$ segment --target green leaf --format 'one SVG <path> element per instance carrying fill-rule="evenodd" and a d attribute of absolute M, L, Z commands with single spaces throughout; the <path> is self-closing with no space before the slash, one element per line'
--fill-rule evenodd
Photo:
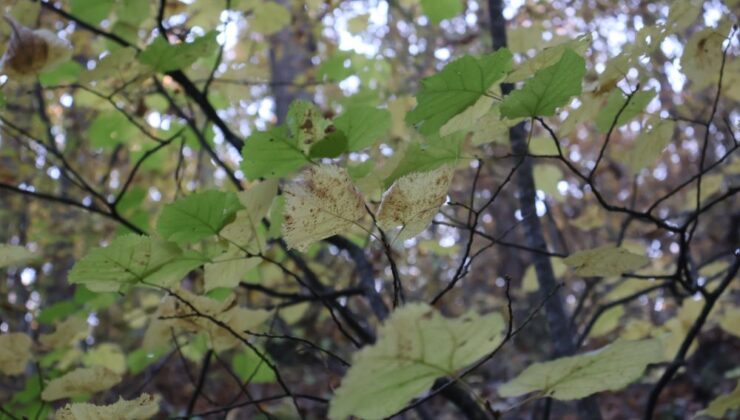
<path fill-rule="evenodd" d="M 146 20 L 150 16 L 152 3 L 150 0 L 123 0 L 119 4 L 117 15 L 119 20 L 128 23 L 138 26 Z"/>
<path fill-rule="evenodd" d="M 740 382 L 738 382 L 732 392 L 721 396 L 711 401 L 707 408 L 696 414 L 700 415 L 704 415 L 716 418 L 725 418 L 726 411 L 740 409 Z"/>
<path fill-rule="evenodd" d="M 464 8 L 464 2 L 460 0 L 421 0 L 421 4 L 423 12 L 428 17 L 433 24 L 438 24 L 443 20 L 455 17 L 463 12 Z"/>
<path fill-rule="evenodd" d="M 55 67 L 51 70 L 43 73 L 39 75 L 39 81 L 44 87 L 66 84 L 76 83 L 83 70 L 82 65 L 73 60 L 69 60 Z"/>
<path fill-rule="evenodd" d="M 537 72 L 546 67 L 556 64 L 561 58 L 564 52 L 569 49 L 575 51 L 578 55 L 583 55 L 590 44 L 592 39 L 590 34 L 580 36 L 576 38 L 545 49 L 540 52 L 534 57 L 525 61 L 519 65 L 506 77 L 505 82 L 510 83 L 514 83 L 528 79 Z"/>
<path fill-rule="evenodd" d="M 520 90 L 516 90 L 506 97 L 501 105 L 501 115 L 510 118 L 544 116 L 553 116 L 557 108 L 566 105 L 572 97 L 580 94 L 582 81 L 585 71 L 585 60 L 574 51 L 566 48 L 558 62 L 537 72 Z"/>
<path fill-rule="evenodd" d="M 70 0 L 71 13 L 76 18 L 89 23 L 97 25 L 102 20 L 108 17 L 115 3 L 115 0 Z"/>
<path fill-rule="evenodd" d="M 205 35 L 190 43 L 170 44 L 161 37 L 157 37 L 144 51 L 140 53 L 138 58 L 141 63 L 149 66 L 156 71 L 164 73 L 188 67 L 200 58 L 208 56 L 218 49 L 217 36 L 217 31 L 210 31 Z"/>
<path fill-rule="evenodd" d="M 532 392 L 539 392 L 542 397 L 549 397 L 561 400 L 579 399 L 602 391 L 622 389 L 643 375 L 644 370 L 648 364 L 660 362 L 665 359 L 660 341 L 656 339 L 637 341 L 620 341 L 595 351 L 575 356 L 562 358 L 547 362 L 531 364 L 518 376 L 498 389 L 499 396 L 508 397 L 518 396 Z"/>
<path fill-rule="evenodd" d="M 418 124 L 418 129 L 424 135 L 437 134 L 440 128 L 453 117 L 478 101 L 494 83 L 502 79 L 511 67 L 511 53 L 506 49 L 502 49 L 494 53 L 478 58 L 465 56 L 452 62 L 443 68 L 438 74 L 424 79 L 417 95 L 418 106 L 406 115 L 407 124 Z"/>
<path fill-rule="evenodd" d="M 460 157 L 461 146 L 465 139 L 464 133 L 459 132 L 452 135 L 444 137 L 440 137 L 434 136 L 425 143 L 416 142 L 408 146 L 402 159 L 393 171 L 389 177 L 384 180 L 383 185 L 386 190 L 396 179 L 413 172 L 427 172 L 438 168 L 447 164 L 454 165 Z"/>
<path fill-rule="evenodd" d="M 374 145 L 378 140 L 386 136 L 390 128 L 391 122 L 391 117 L 388 110 L 367 106 L 350 106 L 345 112 L 334 120 L 334 125 L 346 134 L 348 141 L 348 151 L 358 151 Z"/>
<path fill-rule="evenodd" d="M 35 254 L 24 247 L 20 246 L 8 245 L 0 244 L 0 268 L 22 264 L 35 258 Z"/>
<path fill-rule="evenodd" d="M 623 273 L 633 271 L 642 267 L 651 261 L 647 256 L 635 254 L 625 249 L 611 245 L 607 245 L 599 248 L 581 251 L 575 253 L 564 259 L 565 264 L 573 268 L 577 275 L 587 277 L 595 276 L 604 277 L 621 275 Z"/>
<path fill-rule="evenodd" d="M 110 149 L 121 143 L 127 142 L 139 135 L 139 131 L 137 127 L 128 120 L 125 115 L 117 111 L 107 111 L 98 114 L 91 124 L 88 130 L 88 136 L 93 147 L 106 149 Z"/>
<path fill-rule="evenodd" d="M 413 398 L 431 387 L 436 378 L 455 375 L 458 370 L 469 365 L 488 354 L 501 342 L 504 321 L 500 314 L 496 313 L 480 316 L 472 312 L 455 319 L 445 318 L 435 309 L 423 303 L 406 304 L 395 311 L 379 330 L 377 343 L 364 348 L 354 355 L 352 366 L 344 378 L 331 403 L 329 413 L 330 419 L 344 419 L 352 415 L 363 418 L 380 418 L 388 416 L 402 408 Z"/>
<path fill-rule="evenodd" d="M 261 178 L 273 178 L 285 176 L 299 169 L 309 162 L 308 158 L 298 147 L 295 141 L 288 137 L 287 129 L 283 126 L 264 132 L 256 132 L 247 139 L 242 150 L 242 158 L 241 168 L 248 180 L 253 180 Z"/>
<path fill-rule="evenodd" d="M 334 158 L 338 157 L 348 149 L 348 138 L 342 130 L 336 130 L 331 132 L 323 139 L 314 144 L 311 148 L 309 157 L 313 159 L 320 158 Z"/>
<path fill-rule="evenodd" d="M 232 360 L 232 366 L 235 373 L 244 381 L 257 384 L 266 383 L 273 383 L 276 381 L 275 372 L 267 366 L 263 360 L 251 349 L 246 347 L 239 353 L 235 354 Z"/>
<path fill-rule="evenodd" d="M 608 132 L 615 120 L 618 113 L 622 110 L 616 123 L 615 129 L 626 123 L 642 112 L 647 105 L 657 93 L 651 90 L 638 92 L 633 95 L 629 103 L 625 106 L 628 97 L 620 90 L 616 89 L 611 92 L 606 105 L 599 113 L 596 119 L 596 125 L 599 132 L 604 133 Z"/>
<path fill-rule="evenodd" d="M 238 210 L 242 207 L 235 194 L 213 190 L 208 190 L 203 192 L 192 194 L 166 206 L 159 217 L 157 231 L 164 239 L 179 243 L 192 243 L 219 233 L 224 226 L 232 220 Z"/>
<path fill-rule="evenodd" d="M 66 300 L 44 307 L 36 319 L 39 323 L 47 325 L 52 325 L 55 321 L 60 320 L 76 312 L 80 307 L 75 301 Z"/>
<path fill-rule="evenodd" d="M 171 264 L 176 262 L 182 255 L 182 251 L 175 244 L 156 238 L 131 234 L 116 238 L 109 246 L 96 248 L 92 250 L 81 260 L 77 262 L 69 273 L 68 278 L 70 283 L 81 283 L 93 292 L 112 292 L 123 290 L 142 281 L 153 282 L 170 272 Z"/>

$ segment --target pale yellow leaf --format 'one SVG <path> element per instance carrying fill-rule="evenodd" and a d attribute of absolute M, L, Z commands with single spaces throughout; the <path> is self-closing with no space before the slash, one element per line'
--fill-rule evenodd
<path fill-rule="evenodd" d="M 447 165 L 431 171 L 419 173 L 412 173 L 397 179 L 383 195 L 380 206 L 377 211 L 377 224 L 383 229 L 392 229 L 402 225 L 402 230 L 395 239 L 403 240 L 410 238 L 420 233 L 429 225 L 441 206 L 445 202 L 448 190 L 455 170 Z"/>
<path fill-rule="evenodd" d="M 24 247 L 11 245 L 0 244 L 0 268 L 11 266 L 13 266 L 27 262 L 35 257 L 33 253 Z"/>
<path fill-rule="evenodd" d="M 24 373 L 27 364 L 32 355 L 31 351 L 32 341 L 28 335 L 16 332 L 14 333 L 0 334 L 0 373 L 7 375 L 20 375 Z"/>
<path fill-rule="evenodd" d="M 55 329 L 53 333 L 39 335 L 39 341 L 44 348 L 51 349 L 68 346 L 86 337 L 88 333 L 89 327 L 86 319 L 78 316 L 70 316 L 63 321 L 55 324 Z"/>
<path fill-rule="evenodd" d="M 738 382 L 732 392 L 722 395 L 711 401 L 707 408 L 696 414 L 700 415 L 704 415 L 716 418 L 725 418 L 727 411 L 740 409 L 740 382 Z"/>
<path fill-rule="evenodd" d="M 55 420 L 144 420 L 149 419 L 156 415 L 159 411 L 159 403 L 160 397 L 157 395 L 143 394 L 133 400 L 125 400 L 121 398 L 115 403 L 110 405 L 100 406 L 87 403 L 78 403 L 68 404 L 60 410 L 55 413 Z"/>
<path fill-rule="evenodd" d="M 331 165 L 322 165 L 312 167 L 305 172 L 302 177 L 285 187 L 284 194 L 286 198 L 282 230 L 284 239 L 289 247 L 303 252 L 314 242 L 341 233 L 345 233 L 353 227 L 355 223 L 365 215 L 365 204 L 362 197 L 353 184 L 350 177 L 345 169 Z"/>
<path fill-rule="evenodd" d="M 568 265 L 574 269 L 576 274 L 586 277 L 597 276 L 601 277 L 621 275 L 623 273 L 633 271 L 649 263 L 649 258 L 643 255 L 638 255 L 621 248 L 612 245 L 608 245 L 598 248 L 576 252 L 565 259 L 564 263 Z"/>
<path fill-rule="evenodd" d="M 640 170 L 653 164 L 672 139 L 675 126 L 674 122 L 670 120 L 651 120 L 648 125 L 640 134 L 635 141 L 628 158 L 629 166 L 633 174 L 639 173 Z"/>
<path fill-rule="evenodd" d="M 111 343 L 101 343 L 86 352 L 83 358 L 83 364 L 88 367 L 97 366 L 105 367 L 117 374 L 122 375 L 126 372 L 127 367 L 125 354 L 124 354 L 119 345 Z"/>
<path fill-rule="evenodd" d="M 462 112 L 453 117 L 441 127 L 439 132 L 440 136 L 446 136 L 461 131 L 477 131 L 478 122 L 490 109 L 493 102 L 493 98 L 483 95 L 472 105 L 467 108 Z"/>
<path fill-rule="evenodd" d="M 54 401 L 60 399 L 84 395 L 93 394 L 110 388 L 119 383 L 123 379 L 120 375 L 102 366 L 94 366 L 89 368 L 80 368 L 67 373 L 60 377 L 51 380 L 45 387 L 41 397 L 44 401 Z"/>
<path fill-rule="evenodd" d="M 5 19 L 11 27 L 11 34 L 6 51 L 0 61 L 2 72 L 12 78 L 21 80 L 34 77 L 43 71 L 48 70 L 65 61 L 71 56 L 72 48 L 70 44 L 49 30 L 43 29 L 32 30 L 22 25 L 9 16 L 5 16 Z"/>

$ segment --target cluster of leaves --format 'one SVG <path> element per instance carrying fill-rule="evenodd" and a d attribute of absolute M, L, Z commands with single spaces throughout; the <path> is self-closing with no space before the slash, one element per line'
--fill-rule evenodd
<path fill-rule="evenodd" d="M 529 394 L 529 398 L 580 399 L 602 391 L 621 390 L 644 377 L 648 366 L 665 363 L 647 403 L 649 414 L 663 388 L 697 347 L 691 345 L 708 319 L 736 336 L 738 309 L 731 299 L 739 263 L 736 253 L 724 250 L 706 263 L 694 264 L 690 248 L 702 215 L 736 197 L 737 185 L 723 181 L 737 174 L 736 139 L 711 163 L 704 162 L 720 98 L 738 93 L 722 81 L 736 65 L 727 58 L 735 32 L 727 20 L 692 35 L 680 61 L 697 88 L 715 88 L 710 116 L 697 122 L 705 131 L 698 172 L 641 210 L 609 195 L 601 185 L 607 150 L 622 127 L 635 124 L 643 128 L 628 150 L 623 164 L 636 179 L 660 158 L 678 128 L 689 118 L 649 111 L 657 92 L 629 83 L 625 75 L 665 39 L 681 33 L 699 14 L 689 2 L 680 2 L 664 22 L 639 33 L 639 41 L 609 61 L 600 75 L 589 74 L 585 55 L 592 38 L 583 36 L 553 45 L 523 60 L 504 47 L 491 54 L 461 56 L 421 81 L 413 104 L 349 102 L 335 115 L 306 100 L 294 99 L 280 125 L 252 133 L 244 140 L 227 128 L 208 92 L 225 49 L 213 30 L 172 43 L 160 10 L 157 36 L 141 49 L 133 26 L 149 2 L 71 1 L 71 17 L 97 35 L 118 43 L 118 50 L 95 61 L 95 69 L 83 74 L 79 64 L 65 55 L 68 45 L 51 33 L 34 31 L 14 21 L 12 44 L 2 60 L 6 75 L 38 76 L 39 88 L 68 82 L 106 104 L 91 122 L 86 133 L 92 146 L 116 154 L 122 143 L 132 148 L 133 169 L 110 197 L 96 191 L 69 164 L 53 137 L 38 143 L 48 156 L 57 157 L 71 182 L 91 195 L 87 203 L 5 184 L 8 190 L 76 206 L 118 222 L 123 227 L 107 245 L 86 249 L 65 278 L 77 287 L 74 297 L 41 310 L 37 320 L 54 330 L 34 337 L 15 331 L 0 335 L 0 373 L 9 376 L 24 375 L 35 361 L 36 373 L 2 410 L 4 414 L 44 413 L 46 402 L 73 399 L 55 412 L 58 418 L 148 418 L 159 413 L 161 396 L 138 392 L 109 406 L 83 402 L 87 397 L 120 386 L 125 376 L 158 370 L 173 354 L 202 364 L 203 371 L 185 415 L 192 415 L 212 359 L 222 362 L 240 388 L 240 394 L 217 412 L 232 410 L 243 393 L 249 405 L 289 399 L 289 415 L 303 415 L 303 399 L 325 404 L 327 393 L 316 396 L 296 392 L 278 351 L 271 351 L 264 338 L 298 342 L 320 357 L 330 375 L 344 374 L 340 385 L 328 397 L 329 418 L 383 418 L 410 409 L 458 384 L 492 358 L 540 312 L 539 306 L 516 323 L 508 278 L 505 298 L 492 310 L 447 317 L 411 288 L 399 267 L 399 254 L 432 226 L 440 226 L 440 208 L 462 207 L 467 213 L 467 223 L 450 217 L 449 225 L 470 234 L 465 251 L 449 283 L 429 282 L 439 291 L 431 301 L 436 304 L 467 276 L 476 257 L 501 240 L 479 229 L 479 221 L 520 168 L 534 160 L 534 183 L 553 200 L 561 200 L 562 167 L 598 202 L 572 222 L 587 231 L 599 226 L 604 213 L 626 217 L 618 238 L 563 255 L 523 244 L 521 250 L 544 256 L 538 264 L 581 279 L 604 278 L 606 304 L 600 304 L 573 343 L 614 333 L 628 303 L 655 290 L 670 290 L 677 299 L 700 296 L 659 328 L 647 320 L 631 320 L 619 339 L 594 350 L 533 364 L 494 390 L 502 400 Z M 150 230 L 150 212 L 138 209 L 148 191 L 131 185 L 139 169 L 161 150 L 179 140 L 184 145 L 205 151 L 233 184 L 201 189 L 164 205 Z M 125 350 L 113 337 L 86 350 L 78 345 L 91 328 L 83 315 L 113 307 L 121 297 L 134 296 L 141 301 L 126 317 L 131 329 L 144 330 L 136 350 Z M 530 132 L 523 151 L 499 157 L 515 162 L 495 193 L 476 201 L 480 169 L 493 148 L 518 128 Z M 159 101 L 150 99 L 150 107 L 177 115 L 169 127 L 151 130 L 120 108 L 115 95 L 150 78 Z M 273 2 L 241 1 L 238 6 L 261 35 L 275 34 L 291 22 L 288 9 Z M 358 268 L 359 288 L 343 290 L 344 280 L 326 286 L 315 273 L 331 276 L 331 266 L 320 267 L 323 253 L 332 246 L 348 252 Z M 626 229 L 634 221 L 677 238 L 677 257 L 662 261 L 636 241 L 625 241 Z M 325 307 L 338 333 L 329 340 L 273 332 L 312 318 L 310 301 Z M 577 163 L 566 148 L 578 145 L 566 138 L 585 126 L 604 138 L 589 166 Z M 447 200 L 457 170 L 472 164 L 477 168 L 468 205 Z M 436 23 L 460 14 L 461 1 L 420 1 L 422 12 Z M 20 266 L 37 257 L 22 246 L 4 245 L 0 247 L 0 267 Z M 378 321 L 377 333 L 342 300 L 355 294 L 364 297 Z M 702 414 L 718 417 L 740 406 L 737 390 L 712 402 Z M 241 153 L 240 172 L 232 170 L 216 149 L 218 136 Z M 239 292 L 259 291 L 287 301 L 258 308 Z M 533 264 L 524 276 L 522 294 L 539 289 L 541 272 Z M 340 54 L 338 64 L 327 59 L 317 73 L 331 79 L 347 69 Z M 281 393 L 259 402 L 246 388 L 257 383 Z M 33 46 L 46 42 L 58 53 L 39 63 Z M 209 122 L 203 130 L 184 110 L 196 104 Z M 378 265 L 377 275 L 365 255 L 376 248 L 382 256 Z M 97 27 L 111 13 L 118 17 L 109 33 Z M 541 291 L 542 301 L 558 300 L 558 289 Z M 206 83 L 200 88 L 190 80 L 205 69 Z M 686 203 L 659 206 L 681 194 Z M 23 135 L 24 130 L 3 118 L 3 125 Z M 337 343 L 340 339 L 362 349 L 351 351 Z M 490 242 L 473 251 L 478 236 Z M 173 82 L 188 98 L 174 97 Z M 373 159 L 383 150 L 391 150 L 387 159 Z M 405 132 L 403 141 L 391 141 L 398 132 Z M 477 409 L 493 411 L 487 401 Z M 29 55 L 33 66 L 20 66 Z M 53 13 L 66 12 L 46 3 Z"/>

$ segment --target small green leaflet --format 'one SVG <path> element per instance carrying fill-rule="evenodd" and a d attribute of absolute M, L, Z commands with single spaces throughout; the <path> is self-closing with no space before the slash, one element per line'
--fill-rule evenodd
<path fill-rule="evenodd" d="M 82 260 L 77 262 L 69 273 L 68 277 L 70 283 L 82 283 L 93 292 L 112 292 L 123 290 L 141 281 L 169 286 L 173 281 L 177 281 L 190 271 L 204 262 L 192 257 L 185 258 L 180 249 L 174 244 L 158 238 L 131 234 L 115 238 L 108 247 L 92 249 Z"/>
<path fill-rule="evenodd" d="M 382 418 L 391 415 L 402 408 L 414 397 L 430 388 L 437 377 L 454 376 L 458 370 L 471 364 L 491 352 L 501 341 L 505 325 L 502 316 L 496 313 L 481 316 L 471 312 L 461 317 L 453 319 L 444 317 L 435 309 L 424 303 L 412 303 L 395 310 L 379 330 L 377 343 L 364 348 L 354 355 L 352 366 L 344 378 L 331 403 L 329 413 L 330 419 L 344 419 L 352 415 L 361 418 Z"/>
<path fill-rule="evenodd" d="M 417 124 L 420 132 L 426 135 L 437 134 L 440 128 L 453 117 L 478 101 L 494 83 L 502 79 L 511 67 L 511 53 L 506 49 L 501 49 L 494 53 L 477 58 L 470 56 L 464 56 L 452 62 L 446 66 L 437 74 L 421 81 L 421 85 L 417 97 L 418 106 L 406 115 L 407 124 Z"/>
<path fill-rule="evenodd" d="M 205 35 L 190 43 L 170 44 L 161 37 L 157 37 L 144 51 L 140 53 L 138 58 L 141 63 L 149 66 L 156 71 L 164 73 L 188 67 L 200 58 L 208 56 L 219 49 L 216 39 L 217 35 L 217 31 L 210 31 Z"/>
<path fill-rule="evenodd" d="M 242 206 L 234 193 L 230 193 L 214 190 L 208 190 L 203 192 L 192 194 L 166 206 L 159 217 L 157 227 L 157 231 L 164 239 L 179 243 L 192 243 L 219 233 L 224 226 L 231 221 L 236 213 Z"/>
<path fill-rule="evenodd" d="M 285 176 L 309 163 L 309 159 L 298 147 L 295 140 L 289 137 L 287 127 L 281 126 L 265 132 L 256 132 L 247 139 L 242 150 L 242 158 L 241 168 L 248 180 L 255 180 L 261 178 L 275 178 Z"/>
<path fill-rule="evenodd" d="M 348 144 L 348 139 L 344 132 L 340 130 L 334 130 L 327 133 L 326 137 L 316 143 L 311 147 L 309 155 L 310 159 L 327 158 L 334 158 L 338 157 L 347 150 Z"/>
<path fill-rule="evenodd" d="M 433 136 L 425 143 L 416 142 L 409 145 L 405 152 L 403 157 L 389 177 L 384 180 L 383 186 L 386 190 L 394 181 L 403 176 L 415 172 L 427 172 L 438 168 L 446 164 L 454 165 L 459 158 L 462 145 L 465 139 L 465 132 L 459 132 L 449 136 L 443 137 Z"/>
<path fill-rule="evenodd" d="M 623 248 L 617 247 L 613 245 L 608 245 L 599 248 L 581 251 L 575 253 L 564 259 L 565 264 L 574 269 L 576 274 L 580 276 L 589 277 L 595 276 L 602 277 L 615 276 L 641 268 L 650 262 L 649 258 L 643 255 L 637 255 Z"/>
<path fill-rule="evenodd" d="M 579 399 L 602 391 L 622 389 L 642 376 L 647 365 L 663 361 L 665 357 L 659 339 L 651 339 L 639 341 L 620 341 L 595 351 L 579 355 L 531 365 L 515 378 L 498 389 L 499 396 L 508 397 L 517 396 L 537 391 L 544 397 L 549 397 L 561 400 Z"/>
<path fill-rule="evenodd" d="M 421 0 L 421 4 L 423 12 L 430 20 L 434 24 L 438 24 L 443 20 L 455 17 L 463 12 L 464 6 L 464 2 L 459 0 Z"/>
<path fill-rule="evenodd" d="M 617 114 L 621 111 L 614 127 L 617 128 L 626 123 L 642 112 L 647 105 L 655 96 L 656 92 L 651 90 L 638 92 L 633 95 L 629 103 L 625 106 L 627 97 L 620 89 L 615 89 L 610 94 L 606 105 L 599 113 L 596 119 L 596 125 L 599 132 L 604 133 L 608 132 L 615 120 Z"/>
<path fill-rule="evenodd" d="M 510 118 L 544 116 L 553 116 L 558 107 L 566 105 L 572 97 L 580 94 L 582 81 L 585 71 L 585 60 L 573 50 L 566 49 L 557 63 L 539 71 L 527 82 L 522 89 L 516 90 L 506 97 L 501 105 L 501 115 Z"/>
<path fill-rule="evenodd" d="M 8 245 L 0 244 L 0 268 L 21 264 L 33 259 L 36 256 L 30 251 L 24 247 L 20 246 Z"/>
<path fill-rule="evenodd" d="M 368 106 L 350 106 L 347 110 L 334 120 L 334 125 L 340 130 L 344 132 L 348 140 L 348 151 L 359 151 L 375 144 L 375 142 L 384 137 L 390 129 L 391 119 L 390 113 L 385 109 L 380 109 Z"/>
<path fill-rule="evenodd" d="M 241 351 L 233 356 L 232 363 L 232 367 L 235 373 L 244 381 L 248 380 L 252 383 L 258 384 L 263 383 L 274 383 L 276 379 L 275 374 L 253 350 L 245 346 Z M 261 350 L 262 354 L 266 356 L 265 352 Z"/>

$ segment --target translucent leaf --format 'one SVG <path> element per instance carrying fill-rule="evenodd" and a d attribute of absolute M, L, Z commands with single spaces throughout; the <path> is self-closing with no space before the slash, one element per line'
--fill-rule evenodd
<path fill-rule="evenodd" d="M 446 66 L 436 75 L 423 79 L 416 98 L 418 106 L 406 115 L 406 121 L 411 124 L 418 124 L 418 129 L 424 135 L 437 134 L 440 128 L 453 117 L 475 103 L 491 86 L 502 78 L 511 67 L 511 53 L 506 49 L 502 49 L 494 53 L 478 58 L 467 56 L 457 59 Z"/>
<path fill-rule="evenodd" d="M 35 254 L 22 246 L 0 244 L 0 268 L 22 264 L 35 258 Z"/>
<path fill-rule="evenodd" d="M 266 215 L 276 196 L 278 191 L 278 180 L 272 179 L 255 184 L 247 190 L 237 194 L 240 203 L 244 206 L 244 210 L 237 211 L 235 219 L 220 231 L 220 236 L 226 239 L 234 244 L 251 252 L 258 252 L 264 249 L 263 243 L 265 239 L 260 237 L 262 230 L 262 220 Z"/>
<path fill-rule="evenodd" d="M 476 131 L 477 123 L 482 117 L 488 113 L 494 100 L 490 97 L 486 96 L 481 96 L 477 101 L 462 112 L 453 117 L 441 127 L 439 133 L 442 137 L 460 131 Z"/>
<path fill-rule="evenodd" d="M 391 120 L 390 114 L 388 110 L 367 106 L 350 106 L 347 110 L 334 120 L 335 126 L 344 132 L 348 139 L 348 151 L 359 151 L 373 145 L 387 134 L 390 128 Z"/>
<path fill-rule="evenodd" d="M 539 284 L 537 278 L 536 269 L 533 263 L 532 265 L 528 266 L 522 281 L 522 291 L 527 292 L 534 292 L 539 290 Z M 565 274 L 567 267 L 562 261 L 562 259 L 553 257 L 549 259 L 552 266 L 555 277 L 559 279 Z"/>
<path fill-rule="evenodd" d="M 85 318 L 80 316 L 70 316 L 63 321 L 56 324 L 53 332 L 39 335 L 39 341 L 44 349 L 54 349 L 67 347 L 87 337 L 89 331 L 89 327 Z"/>
<path fill-rule="evenodd" d="M 159 217 L 157 225 L 157 231 L 164 239 L 179 243 L 191 243 L 218 234 L 225 225 L 232 220 L 238 210 L 242 207 L 235 194 L 214 190 L 208 190 L 203 192 L 192 194 L 166 206 Z"/>
<path fill-rule="evenodd" d="M 41 396 L 44 401 L 54 401 L 60 399 L 90 394 L 109 389 L 120 382 L 123 377 L 106 368 L 101 366 L 94 366 L 89 368 L 80 368 L 52 380 L 47 384 Z"/>
<path fill-rule="evenodd" d="M 534 57 L 525 61 L 518 66 L 506 77 L 505 82 L 512 83 L 522 81 L 530 77 L 542 69 L 555 64 L 559 61 L 566 50 L 572 50 L 578 54 L 583 55 L 591 42 L 591 35 L 584 35 L 577 38 L 552 47 L 546 48 Z"/>
<path fill-rule="evenodd" d="M 737 383 L 733 391 L 728 394 L 722 395 L 711 401 L 707 408 L 696 414 L 700 415 L 704 415 L 716 418 L 725 418 L 726 411 L 740 409 L 740 383 Z"/>
<path fill-rule="evenodd" d="M 463 11 L 463 2 L 456 0 L 421 0 L 421 4 L 423 12 L 428 17 L 433 24 L 438 24 L 443 20 L 452 18 L 462 13 Z"/>
<path fill-rule="evenodd" d="M 142 281 L 168 286 L 204 262 L 194 257 L 184 256 L 179 248 L 175 244 L 156 238 L 131 234 L 119 237 L 112 241 L 108 247 L 92 249 L 87 256 L 77 262 L 69 273 L 68 279 L 72 283 L 82 283 L 90 290 L 98 292 L 113 292 L 126 289 Z"/>
<path fill-rule="evenodd" d="M 110 15 L 116 0 L 70 0 L 71 11 L 74 16 L 84 21 L 95 25 Z"/>
<path fill-rule="evenodd" d="M 83 72 L 80 76 L 80 81 L 86 84 L 111 79 L 122 82 L 127 80 L 136 74 L 144 70 L 144 66 L 136 60 L 137 51 L 133 48 L 120 48 L 113 54 L 108 54 L 97 62 L 94 69 Z"/>
<path fill-rule="evenodd" d="M 289 137 L 286 127 L 281 126 L 265 132 L 256 132 L 247 139 L 242 150 L 242 159 L 241 168 L 248 180 L 255 180 L 261 178 L 275 178 L 285 176 L 309 163 L 308 159 L 298 146 L 295 140 Z"/>
<path fill-rule="evenodd" d="M 345 169 L 330 165 L 312 166 L 301 178 L 286 186 L 284 192 L 286 198 L 283 225 L 283 237 L 289 247 L 305 251 L 310 244 L 319 240 L 347 231 L 361 218 L 365 215 L 365 207 L 363 199 L 352 183 L 350 177 Z"/>
<path fill-rule="evenodd" d="M 655 96 L 656 92 L 652 90 L 638 92 L 633 95 L 629 103 L 624 107 L 627 97 L 620 89 L 614 89 L 610 94 L 605 107 L 598 114 L 596 120 L 596 125 L 599 132 L 604 133 L 608 132 L 615 120 L 617 114 L 621 111 L 615 125 L 615 129 L 625 124 L 642 112 L 648 104 Z"/>
<path fill-rule="evenodd" d="M 10 333 L 0 334 L 0 373 L 7 375 L 20 375 L 25 373 L 26 366 L 32 355 L 31 351 L 31 347 L 33 343 L 30 337 L 23 333 Z"/>
<path fill-rule="evenodd" d="M 603 277 L 612 276 L 617 276 L 623 273 L 633 271 L 644 266 L 650 262 L 649 258 L 643 255 L 637 255 L 625 249 L 611 245 L 607 245 L 599 248 L 581 251 L 575 253 L 564 259 L 565 264 L 574 269 L 577 275 L 586 277 L 595 276 Z"/>
<path fill-rule="evenodd" d="M 270 369 L 265 363 L 252 349 L 245 347 L 242 351 L 234 355 L 232 362 L 232 367 L 235 373 L 244 381 L 249 380 L 252 384 L 269 383 L 274 383 L 276 380 L 275 372 Z M 280 315 L 283 315 L 282 310 Z"/>
<path fill-rule="evenodd" d="M 100 406 L 87 403 L 79 403 L 67 404 L 60 410 L 55 413 L 55 420 L 95 420 L 104 419 L 127 420 L 144 420 L 149 419 L 156 415 L 159 411 L 159 396 L 154 396 L 147 394 L 143 394 L 133 400 L 125 400 L 121 398 L 115 403 L 110 405 Z"/>
<path fill-rule="evenodd" d="M 671 140 L 672 139 L 675 126 L 674 122 L 670 120 L 658 120 L 657 122 L 653 121 L 647 129 L 642 131 L 635 141 L 634 147 L 630 150 L 628 160 L 629 166 L 633 174 L 639 173 L 640 170 L 653 164 Z"/>
<path fill-rule="evenodd" d="M 456 371 L 474 362 L 491 352 L 501 341 L 504 328 L 504 320 L 497 312 L 482 316 L 470 313 L 455 319 L 446 318 L 426 304 L 417 303 L 406 305 L 396 310 L 379 330 L 377 343 L 364 348 L 355 354 L 352 365 L 335 394 L 330 406 L 329 417 L 333 419 L 343 419 L 352 415 L 363 418 L 381 418 L 392 414 L 400 409 L 414 397 L 430 388 L 437 377 L 454 375 Z"/>
<path fill-rule="evenodd" d="M 153 70 L 164 73 L 188 67 L 200 58 L 210 55 L 218 50 L 218 45 L 216 40 L 218 33 L 215 31 L 210 31 L 205 35 L 189 43 L 169 44 L 166 40 L 159 36 L 143 51 L 139 54 L 138 58 L 141 63 L 150 66 Z"/>
<path fill-rule="evenodd" d="M 389 176 L 383 181 L 383 185 L 386 189 L 394 182 L 401 177 L 408 174 L 416 172 L 425 172 L 437 169 L 444 165 L 455 165 L 460 156 L 462 145 L 465 139 L 465 134 L 459 132 L 446 137 L 439 137 L 433 136 L 424 143 L 416 142 L 409 145 L 400 161 Z"/>
<path fill-rule="evenodd" d="M 392 229 L 401 226 L 402 228 L 396 239 L 401 240 L 408 239 L 420 233 L 429 225 L 441 206 L 445 202 L 448 190 L 455 170 L 447 165 L 429 172 L 413 173 L 402 177 L 395 181 L 389 189 L 384 193 L 376 216 L 379 227 L 386 230 Z"/>
<path fill-rule="evenodd" d="M 543 397 L 550 397 L 560 400 L 579 399 L 602 391 L 622 389 L 642 376 L 647 365 L 665 360 L 660 342 L 654 339 L 638 341 L 619 341 L 595 351 L 575 356 L 566 357 L 547 362 L 532 364 L 514 379 L 498 388 L 498 393 L 504 397 L 512 397 L 538 391 Z"/>
<path fill-rule="evenodd" d="M 704 0 L 676 0 L 671 3 L 669 15 L 668 14 L 667 26 L 672 32 L 677 33 L 683 31 L 696 21 L 698 17 L 702 14 Z"/>
<path fill-rule="evenodd" d="M 472 141 L 473 145 L 480 145 L 492 142 L 503 144 L 509 144 L 509 129 L 523 120 L 521 119 L 502 119 L 500 113 L 499 107 L 495 107 L 476 122 L 473 132 Z"/>
<path fill-rule="evenodd" d="M 538 71 L 531 80 L 527 81 L 523 88 L 514 91 L 506 97 L 501 105 L 501 115 L 510 118 L 542 116 L 553 116 L 557 108 L 567 104 L 572 97 L 580 94 L 582 81 L 585 71 L 585 60 L 579 55 L 570 49 L 566 49 L 558 62 L 551 66 Z"/>

